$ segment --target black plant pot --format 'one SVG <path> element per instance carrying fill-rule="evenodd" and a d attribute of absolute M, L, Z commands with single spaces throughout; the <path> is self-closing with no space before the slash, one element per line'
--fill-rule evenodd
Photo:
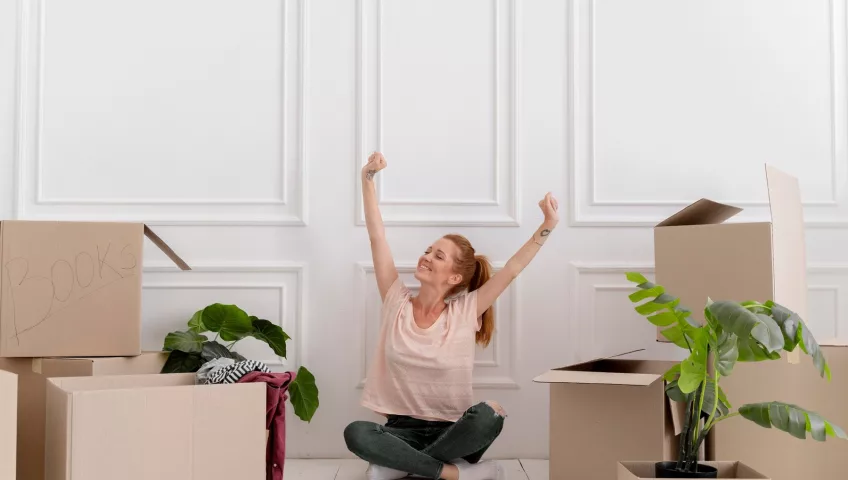
<path fill-rule="evenodd" d="M 696 478 L 717 478 L 717 469 L 710 466 L 699 464 L 697 466 L 697 472 L 687 472 L 676 470 L 677 462 L 671 461 L 664 462 L 657 462 L 655 465 L 655 470 L 656 478 L 669 478 L 673 479 Z"/>

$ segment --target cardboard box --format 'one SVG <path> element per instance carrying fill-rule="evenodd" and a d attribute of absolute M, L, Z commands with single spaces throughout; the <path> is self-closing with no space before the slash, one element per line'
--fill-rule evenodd
<path fill-rule="evenodd" d="M 217 480 L 261 480 L 265 478 L 265 427 L 266 385 L 262 383 L 215 385 L 195 385 L 195 374 L 166 374 L 158 375 L 54 378 L 49 380 L 47 398 L 46 462 L 47 480 L 158 480 L 167 478 Z"/>
<path fill-rule="evenodd" d="M 0 480 L 14 480 L 16 473 L 16 443 L 17 421 L 17 392 L 18 388 L 17 375 L 10 372 L 0 371 Z"/>
<path fill-rule="evenodd" d="M 672 460 L 677 458 L 677 439 L 682 423 L 679 410 L 666 396 L 662 376 L 675 362 L 647 361 L 606 358 L 548 371 L 533 380 L 538 383 L 550 383 L 550 479 L 555 480 L 608 480 L 616 477 L 616 463 L 622 459 Z"/>
<path fill-rule="evenodd" d="M 141 282 L 144 235 L 161 249 L 183 270 L 190 269 L 172 250 L 145 225 L 139 223 L 4 221 L 0 223 L 0 331 L 0 357 L 132 356 L 141 353 Z"/>
<path fill-rule="evenodd" d="M 817 413 L 829 421 L 848 430 L 848 346 L 823 346 L 822 350 L 833 373 L 831 383 L 820 377 L 809 356 L 802 355 L 800 364 L 794 365 L 781 360 L 753 363 L 737 363 L 731 376 L 721 379 L 721 385 L 735 409 L 747 403 L 774 401 L 790 403 Z M 811 439 L 801 440 L 774 428 L 766 429 L 740 417 L 717 423 L 708 439 L 707 458 L 722 460 L 735 459 L 755 467 L 773 480 L 815 479 L 819 480 L 845 478 L 848 467 L 848 441 L 830 437 L 823 443 Z"/>
<path fill-rule="evenodd" d="M 770 480 L 768 477 L 756 471 L 743 463 L 734 461 L 732 462 L 703 462 L 703 464 L 718 468 L 718 478 L 744 480 L 751 480 L 760 479 Z M 620 462 L 617 466 L 617 480 L 634 480 L 639 479 L 656 480 L 655 473 L 655 462 Z M 803 476 L 796 479 L 807 478 L 811 480 L 820 478 L 813 476 Z"/>
<path fill-rule="evenodd" d="M 661 223 L 654 228 L 655 272 L 656 283 L 665 287 L 673 295 L 680 298 L 682 305 L 692 310 L 692 318 L 704 323 L 703 309 L 708 299 L 739 301 L 755 300 L 762 301 L 772 300 L 793 310 L 804 319 L 807 311 L 806 258 L 801 198 L 797 179 L 767 165 L 766 170 L 772 222 L 722 224 L 742 210 L 705 199 L 697 201 Z M 661 327 L 657 333 L 657 340 L 668 342 L 660 333 Z"/>
<path fill-rule="evenodd" d="M 38 358 L 34 359 L 8 358 L 0 358 L 0 372 L 9 371 L 18 374 L 17 409 L 17 448 L 18 480 L 44 480 L 44 452 L 46 408 L 46 386 L 48 377 L 93 376 L 124 374 L 151 374 L 160 372 L 168 356 L 166 352 L 150 352 L 134 357 L 74 358 Z"/>

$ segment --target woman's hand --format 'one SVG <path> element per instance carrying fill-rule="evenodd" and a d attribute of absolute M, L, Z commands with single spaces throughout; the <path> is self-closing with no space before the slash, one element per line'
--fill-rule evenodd
<path fill-rule="evenodd" d="M 378 152 L 374 152 L 369 156 L 368 163 L 362 168 L 362 176 L 364 180 L 373 180 L 374 175 L 382 169 L 386 168 L 387 164 L 386 160 L 382 153 Z"/>
<path fill-rule="evenodd" d="M 547 232 L 544 236 L 547 236 L 550 232 L 557 224 L 559 220 L 558 211 L 558 202 L 549 191 L 544 198 L 539 202 L 539 206 L 544 215 L 544 226 Z"/>

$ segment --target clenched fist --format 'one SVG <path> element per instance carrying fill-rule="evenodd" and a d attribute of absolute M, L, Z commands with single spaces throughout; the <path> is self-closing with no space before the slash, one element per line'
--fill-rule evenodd
<path fill-rule="evenodd" d="M 549 191 L 539 203 L 539 206 L 543 213 L 545 225 L 549 228 L 555 227 L 559 220 L 558 213 L 558 202 Z"/>
<path fill-rule="evenodd" d="M 374 152 L 369 156 L 368 163 L 363 167 L 362 171 L 363 179 L 372 180 L 375 174 L 381 170 L 386 168 L 387 164 L 386 160 L 382 153 L 378 152 Z"/>

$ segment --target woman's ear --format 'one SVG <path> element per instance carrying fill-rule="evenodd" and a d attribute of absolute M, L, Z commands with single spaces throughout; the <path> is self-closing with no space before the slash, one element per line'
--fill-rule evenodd
<path fill-rule="evenodd" d="M 461 283 L 462 281 L 462 275 L 460 274 L 452 274 L 448 279 L 448 283 L 452 285 L 457 285 Z"/>

